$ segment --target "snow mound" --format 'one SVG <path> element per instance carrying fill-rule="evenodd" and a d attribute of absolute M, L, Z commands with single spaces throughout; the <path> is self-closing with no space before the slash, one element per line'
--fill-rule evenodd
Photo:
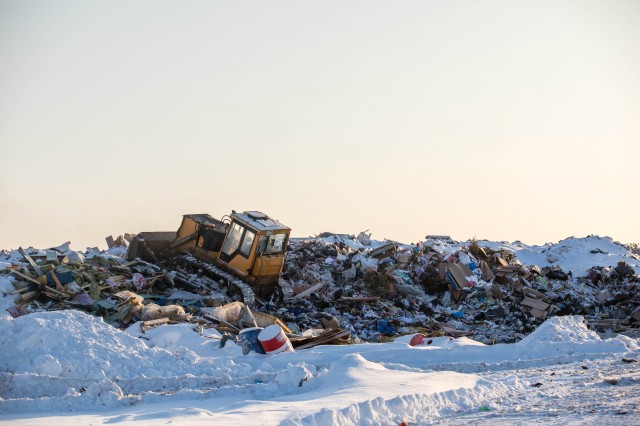
<path fill-rule="evenodd" d="M 345 356 L 333 364 L 327 374 L 323 379 L 332 384 L 336 389 L 347 388 L 366 382 L 367 377 L 373 373 L 378 374 L 383 373 L 388 370 L 378 363 L 369 361 L 363 357 L 359 352 Z"/>
<path fill-rule="evenodd" d="M 9 294 L 15 290 L 15 288 L 13 284 L 14 278 L 10 276 L 0 276 L 0 319 L 10 319 L 11 317 L 7 309 L 13 306 L 15 301 L 21 296 L 17 294 L 13 295 Z"/>
<path fill-rule="evenodd" d="M 561 317 L 553 317 L 547 320 L 542 324 L 533 332 L 522 340 L 522 344 L 533 345 L 542 344 L 552 342 L 575 343 L 594 342 L 601 341 L 600 336 L 595 332 L 588 329 L 582 316 L 563 316 Z"/>
<path fill-rule="evenodd" d="M 353 425 L 357 424 L 378 425 L 400 424 L 403 422 L 425 424 L 432 422 L 443 415 L 467 411 L 474 411 L 505 395 L 507 388 L 504 384 L 479 378 L 474 375 L 466 375 L 450 372 L 409 372 L 388 369 L 378 363 L 368 361 L 359 354 L 355 353 L 344 357 L 332 365 L 329 371 L 318 380 L 323 384 L 314 390 L 314 395 L 324 394 L 315 400 L 315 404 L 322 409 L 290 418 L 280 423 L 286 425 L 331 424 L 336 425 Z"/>
<path fill-rule="evenodd" d="M 86 393 L 87 397 L 91 398 L 97 405 L 109 406 L 113 405 L 125 397 L 121 388 L 111 380 L 106 379 L 97 383 L 90 385 Z"/>
<path fill-rule="evenodd" d="M 306 367 L 302 365 L 298 365 L 288 364 L 287 368 L 283 371 L 277 374 L 275 380 L 278 385 L 288 387 L 301 387 L 303 383 L 308 381 L 313 378 L 313 374 Z"/>
<path fill-rule="evenodd" d="M 68 378 L 81 378 L 94 377 L 98 379 L 111 378 L 132 378 L 144 375 L 154 377 L 164 377 L 174 375 L 187 370 L 185 362 L 164 349 L 148 347 L 144 342 L 103 322 L 102 318 L 92 316 L 80 311 L 69 310 L 65 311 L 34 313 L 14 319 L 0 318 L 0 371 L 14 373 L 31 373 Z"/>
<path fill-rule="evenodd" d="M 135 337 L 144 338 L 148 346 L 160 348 L 164 349 L 186 360 L 197 362 L 200 357 L 215 356 L 220 350 L 220 343 L 221 335 L 216 329 L 209 329 L 206 333 L 206 338 L 194 331 L 194 325 L 188 323 L 170 324 L 155 328 L 150 329 L 143 332 L 140 327 L 142 323 L 138 322 L 125 329 L 125 332 Z M 241 354 L 241 348 L 237 347 L 237 352 Z M 228 345 L 231 347 L 236 347 L 236 345 Z"/>
<path fill-rule="evenodd" d="M 622 335 L 609 339 L 603 339 L 596 333 L 588 329 L 582 316 L 566 316 L 562 317 L 554 317 L 547 320 L 532 333 L 516 344 L 523 358 L 542 358 L 552 356 L 569 355 L 573 356 L 578 355 L 613 353 L 623 353 L 638 350 L 638 344 L 635 340 Z"/>
<path fill-rule="evenodd" d="M 640 274 L 640 259 L 625 247 L 613 241 L 610 237 L 589 236 L 582 238 L 568 238 L 555 244 L 549 244 L 542 246 L 526 246 L 514 251 L 516 258 L 525 265 L 537 265 L 541 267 L 552 267 L 557 266 L 567 272 L 572 271 L 574 277 L 582 277 L 587 275 L 587 270 L 595 266 L 614 267 L 621 261 L 628 263 L 636 272 Z"/>
<path fill-rule="evenodd" d="M 514 254 L 516 260 L 525 265 L 530 266 L 537 265 L 542 268 L 547 267 L 559 267 L 566 272 L 571 271 L 574 277 L 583 277 L 588 275 L 587 270 L 595 266 L 614 267 L 621 261 L 625 262 L 635 270 L 636 274 L 640 274 L 640 256 L 633 254 L 623 245 L 614 241 L 609 237 L 588 236 L 582 238 L 570 237 L 555 243 L 549 243 L 542 245 L 528 245 L 519 241 L 513 242 L 496 242 L 485 240 L 476 241 L 479 246 L 488 248 L 494 251 L 504 251 Z M 445 258 L 449 255 L 457 253 L 470 245 L 472 241 L 460 242 L 440 242 L 434 245 L 433 240 L 428 240 L 424 243 L 438 252 Z"/>

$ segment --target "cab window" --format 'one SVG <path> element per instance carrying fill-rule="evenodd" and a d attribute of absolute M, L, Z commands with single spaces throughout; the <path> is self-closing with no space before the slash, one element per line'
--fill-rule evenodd
<path fill-rule="evenodd" d="M 274 234 L 276 235 L 265 236 L 261 236 L 260 238 L 258 250 L 260 254 L 276 254 L 284 252 L 284 245 L 286 238 L 286 234 Z"/>
<path fill-rule="evenodd" d="M 255 233 L 247 229 L 243 240 L 241 245 L 240 252 L 242 254 L 246 257 L 248 257 L 252 247 L 255 237 Z"/>
<path fill-rule="evenodd" d="M 229 255 L 233 254 L 238 248 L 240 244 L 240 240 L 243 232 L 243 227 L 237 223 L 233 223 L 223 246 L 222 251 L 224 254 Z"/>

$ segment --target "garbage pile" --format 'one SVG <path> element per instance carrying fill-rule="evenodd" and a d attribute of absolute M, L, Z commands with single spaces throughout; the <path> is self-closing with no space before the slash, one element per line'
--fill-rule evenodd
<path fill-rule="evenodd" d="M 113 241 L 113 247 L 106 251 L 91 249 L 84 253 L 71 250 L 69 243 L 46 250 L 37 250 L 32 248 L 0 253 L 0 300 L 10 301 L 9 306 L 2 306 L 11 316 L 18 317 L 32 312 L 45 310 L 78 309 L 103 318 L 105 322 L 122 329 L 139 323 L 141 332 L 160 325 L 191 322 L 201 330 L 213 327 L 223 334 L 222 347 L 229 341 L 236 342 L 249 352 L 276 353 L 300 347 L 304 349 L 319 344 L 347 344 L 350 333 L 340 329 L 337 322 L 325 323 L 303 333 L 294 333 L 278 318 L 234 300 L 240 296 L 231 289 L 203 274 L 187 270 L 175 265 L 170 269 L 138 259 L 127 261 L 127 240 L 121 237 Z M 260 331 L 274 334 L 265 342 L 269 349 L 261 350 Z M 247 332 L 257 330 L 254 334 Z"/>
<path fill-rule="evenodd" d="M 459 245 L 446 236 L 434 236 L 416 245 L 404 245 L 389 241 L 373 244 L 366 235 L 353 236 L 324 234 L 324 238 L 292 240 L 282 278 L 294 294 L 276 314 L 284 320 L 302 327 L 313 325 L 323 314 L 337 318 L 341 326 L 351 331 L 353 338 L 369 342 L 390 340 L 401 334 L 421 333 L 429 336 L 442 335 L 457 336 L 473 335 L 474 339 L 486 343 L 504 343 L 518 341 L 534 330 L 549 316 L 577 314 L 585 316 L 592 328 L 602 331 L 609 330 L 617 332 L 640 327 L 640 278 L 626 262 L 620 261 L 613 267 L 594 266 L 579 277 L 556 266 L 522 265 L 512 251 L 505 249 L 492 249 L 475 240 Z M 639 257 L 629 254 L 636 263 Z"/>
<path fill-rule="evenodd" d="M 129 262 L 119 255 L 127 251 L 120 249 L 113 250 L 109 253 L 91 249 L 84 254 L 70 249 L 68 243 L 45 251 L 30 249 L 26 251 L 21 248 L 6 256 L 9 264 L 2 272 L 11 277 L 13 290 L 5 291 L 5 295 L 15 296 L 15 305 L 6 309 L 14 318 L 32 310 L 55 310 L 72 308 L 79 309 L 104 317 L 105 321 L 118 326 L 126 326 L 136 321 L 151 321 L 163 318 L 177 322 L 190 320 L 190 301 L 181 299 L 179 304 L 172 304 L 170 298 L 165 297 L 168 288 L 173 288 L 177 273 L 169 273 L 157 266 L 140 260 Z"/>
<path fill-rule="evenodd" d="M 518 259 L 517 250 L 474 240 L 459 244 L 444 236 L 428 236 L 422 243 L 407 245 L 392 241 L 374 241 L 364 232 L 357 236 L 326 233 L 314 238 L 290 240 L 285 264 L 280 282 L 285 298 L 282 304 L 265 303 L 259 306 L 245 306 L 238 294 L 203 274 L 173 266 L 159 265 L 136 259 L 127 262 L 127 239 L 122 237 L 113 241 L 109 250 L 90 249 L 83 253 L 71 250 L 68 244 L 46 250 L 27 249 L 0 253 L 0 283 L 12 283 L 0 286 L 0 295 L 15 299 L 7 311 L 15 317 L 37 310 L 80 309 L 102 317 L 107 322 L 122 329 L 139 321 L 142 329 L 169 323 L 190 322 L 201 327 L 214 327 L 224 334 L 223 344 L 231 340 L 243 346 L 243 350 L 259 352 L 255 344 L 259 332 L 273 326 L 285 333 L 293 351 L 321 344 L 390 341 L 401 335 L 420 333 L 424 336 L 470 336 L 486 344 L 516 342 L 531 332 L 549 316 L 582 314 L 594 330 L 619 332 L 640 328 L 640 277 L 635 269 L 640 262 L 638 254 L 626 252 L 634 266 L 621 259 L 613 266 L 593 266 L 583 271 L 566 271 L 556 264 L 524 265 Z M 277 350 L 287 350 L 288 344 L 282 344 Z M 271 338 L 281 336 L 277 330 Z"/>

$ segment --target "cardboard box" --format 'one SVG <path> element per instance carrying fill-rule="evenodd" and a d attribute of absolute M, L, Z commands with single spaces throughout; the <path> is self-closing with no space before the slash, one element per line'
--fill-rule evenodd
<path fill-rule="evenodd" d="M 468 283 L 470 280 L 466 277 L 473 277 L 474 273 L 465 265 L 461 263 L 450 263 L 446 265 L 447 273 L 448 271 L 447 277 L 451 283 L 457 290 L 468 287 Z"/>

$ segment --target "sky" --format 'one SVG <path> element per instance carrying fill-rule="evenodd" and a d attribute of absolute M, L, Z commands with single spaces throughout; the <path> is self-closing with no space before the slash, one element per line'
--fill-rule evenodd
<path fill-rule="evenodd" d="M 183 214 L 206 213 L 219 218 L 233 210 L 261 210 L 291 227 L 293 236 L 304 237 L 327 231 L 356 234 L 367 229 L 374 238 L 416 243 L 428 234 L 539 244 L 596 233 L 625 243 L 640 242 L 640 25 L 640 3 L 634 0 L 532 1 L 253 1 L 0 1 L 0 248 L 51 247 L 70 240 L 75 248 L 106 247 L 104 237 L 128 232 L 177 230 Z"/>

